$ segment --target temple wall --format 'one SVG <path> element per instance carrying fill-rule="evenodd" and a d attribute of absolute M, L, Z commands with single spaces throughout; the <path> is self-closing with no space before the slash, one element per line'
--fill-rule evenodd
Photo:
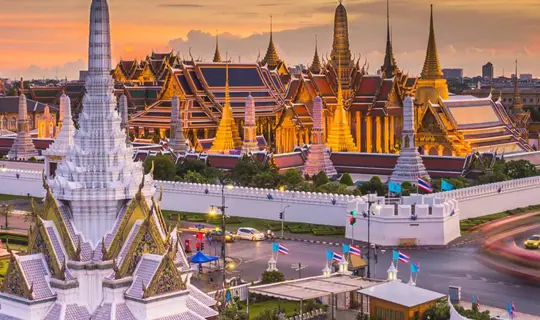
<path fill-rule="evenodd" d="M 234 216 L 278 220 L 279 213 L 285 205 L 290 205 L 285 214 L 286 221 L 297 222 L 306 222 L 342 226 L 345 221 L 344 211 L 351 196 L 272 190 L 238 187 L 231 190 L 225 189 L 227 213 Z M 540 176 L 478 186 L 434 194 L 424 198 L 436 197 L 458 200 L 460 209 L 460 219 L 464 219 L 482 216 L 522 207 L 540 204 Z M 178 182 L 164 182 L 156 181 L 157 186 L 163 185 L 163 194 L 162 209 L 191 212 L 207 212 L 210 205 L 221 205 L 221 186 L 213 185 L 194 184 Z M 25 196 L 29 193 L 36 198 L 44 196 L 40 171 L 10 169 L 2 168 L 0 172 L 0 194 L 7 194 Z M 270 193 L 272 199 L 267 198 Z M 334 205 L 331 200 L 336 200 Z"/>
<path fill-rule="evenodd" d="M 460 210 L 457 201 L 429 198 L 422 196 L 403 197 L 400 204 L 385 204 L 385 198 L 377 197 L 380 202 L 377 213 L 371 215 L 368 222 L 368 217 L 362 214 L 368 212 L 368 204 L 362 200 L 349 202 L 347 212 L 354 210 L 358 212 L 355 225 L 346 224 L 346 238 L 368 242 L 368 224 L 370 224 L 370 241 L 374 244 L 386 246 L 397 246 L 401 244 L 417 245 L 421 246 L 430 245 L 445 245 L 460 236 L 460 228 L 459 224 Z M 371 206 L 371 212 L 377 204 L 377 199 Z M 412 218 L 414 212 L 416 219 Z"/>

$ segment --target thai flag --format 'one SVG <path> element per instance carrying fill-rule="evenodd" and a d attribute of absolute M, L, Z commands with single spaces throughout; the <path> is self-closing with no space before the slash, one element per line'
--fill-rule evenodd
<path fill-rule="evenodd" d="M 399 252 L 399 256 L 398 260 L 404 263 L 408 264 L 410 262 L 410 258 L 409 256 L 405 254 L 400 251 Z"/>
<path fill-rule="evenodd" d="M 279 254 L 288 255 L 289 253 L 289 249 L 284 246 L 281 244 L 279 244 L 278 251 Z"/>
<path fill-rule="evenodd" d="M 349 254 L 352 255 L 359 256 L 360 258 L 361 254 L 361 249 L 359 247 L 353 246 L 351 245 L 349 248 Z"/>
<path fill-rule="evenodd" d="M 433 189 L 430 183 L 429 182 L 424 180 L 420 177 L 418 177 L 417 182 L 418 188 L 419 188 L 429 193 L 432 193 L 433 191 Z"/>
<path fill-rule="evenodd" d="M 343 256 L 335 252 L 333 252 L 333 255 L 332 260 L 336 260 L 334 261 L 341 262 L 343 260 Z"/>

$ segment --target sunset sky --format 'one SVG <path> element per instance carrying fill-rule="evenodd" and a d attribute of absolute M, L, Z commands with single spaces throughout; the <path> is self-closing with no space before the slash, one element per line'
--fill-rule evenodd
<path fill-rule="evenodd" d="M 152 51 L 169 51 L 173 49 L 188 58 L 188 48 L 192 47 L 193 56 L 209 61 L 213 55 L 216 29 L 219 29 L 221 51 L 224 56 L 226 51 L 235 60 L 254 61 L 260 51 L 264 55 L 268 41 L 270 14 L 274 17 L 274 38 L 280 57 L 290 65 L 311 62 L 316 34 L 319 40 L 319 51 L 321 55 L 329 54 L 331 49 L 333 14 L 338 1 L 320 0 L 118 0 L 109 0 L 110 9 L 114 60 L 143 58 Z M 501 75 L 504 67 L 507 76 L 513 72 L 513 62 L 517 56 L 520 62 L 520 73 L 532 73 L 540 77 L 540 0 L 390 0 L 391 19 L 394 49 L 399 68 L 414 74 L 419 73 L 422 66 L 427 39 L 430 3 L 434 4 L 437 41 L 442 67 L 464 67 L 466 75 L 480 75 L 482 63 L 494 62 L 496 74 Z M 0 0 L 0 77 L 26 77 L 24 78 L 60 77 L 77 78 L 78 70 L 86 68 L 89 5 L 91 0 Z M 370 73 L 375 73 L 382 63 L 385 42 L 386 0 L 343 0 L 349 15 L 349 29 L 352 52 L 367 58 L 371 66 Z"/>

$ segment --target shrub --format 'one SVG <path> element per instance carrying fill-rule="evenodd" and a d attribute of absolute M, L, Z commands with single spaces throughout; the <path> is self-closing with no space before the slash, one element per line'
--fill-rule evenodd
<path fill-rule="evenodd" d="M 313 179 L 314 185 L 317 187 L 329 183 L 329 180 L 326 174 L 322 171 L 313 177 Z"/>
<path fill-rule="evenodd" d="M 309 225 L 299 224 L 291 224 L 286 226 L 288 230 L 292 233 L 298 234 L 303 233 L 311 233 L 311 229 Z"/>
<path fill-rule="evenodd" d="M 347 186 L 353 186 L 354 184 L 352 178 L 349 173 L 344 173 L 341 178 L 339 183 Z"/>
<path fill-rule="evenodd" d="M 284 276 L 283 273 L 282 273 L 278 271 L 265 271 L 262 275 L 262 276 L 261 284 L 268 284 L 280 282 L 286 281 Z"/>

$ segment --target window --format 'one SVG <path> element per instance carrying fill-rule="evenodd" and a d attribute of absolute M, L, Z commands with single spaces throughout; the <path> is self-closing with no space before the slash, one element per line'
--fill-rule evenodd
<path fill-rule="evenodd" d="M 9 129 L 14 130 L 17 128 L 17 122 L 15 118 L 13 118 L 9 120 Z"/>

